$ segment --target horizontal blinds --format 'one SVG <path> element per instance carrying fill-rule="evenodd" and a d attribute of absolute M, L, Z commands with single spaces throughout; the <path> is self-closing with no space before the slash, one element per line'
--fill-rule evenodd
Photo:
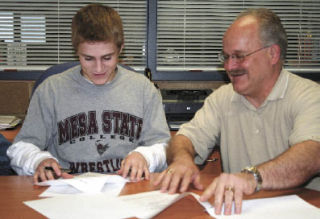
<path fill-rule="evenodd" d="M 248 8 L 254 8 L 265 7 L 270 9 L 279 15 L 287 32 L 288 38 L 288 47 L 286 67 L 296 69 L 306 69 L 311 70 L 315 69 L 320 70 L 320 0 L 315 0 L 311 1 L 295 0 L 288 1 L 268 0 L 235 1 L 225 0 L 198 1 L 184 0 L 158 0 L 157 13 L 157 70 L 162 71 L 201 70 L 215 70 L 220 67 L 222 67 L 217 58 L 217 54 L 222 50 L 222 38 L 224 33 L 227 28 L 241 11 Z"/>
<path fill-rule="evenodd" d="M 25 69 L 45 68 L 51 65 L 76 60 L 76 58 L 71 43 L 71 22 L 74 15 L 80 8 L 90 3 L 100 3 L 111 6 L 117 10 L 123 21 L 125 40 L 125 47 L 120 57 L 122 62 L 129 65 L 137 70 L 145 69 L 146 63 L 145 44 L 146 46 L 147 0 L 136 0 L 132 1 L 114 0 L 97 1 L 65 0 L 30 1 L 22 0 L 15 1 L 9 0 L 0 0 L 0 68 L 20 68 Z"/>

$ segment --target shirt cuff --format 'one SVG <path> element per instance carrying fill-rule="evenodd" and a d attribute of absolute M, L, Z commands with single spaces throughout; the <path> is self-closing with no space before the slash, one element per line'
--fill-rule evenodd
<path fill-rule="evenodd" d="M 166 150 L 167 144 L 165 143 L 159 143 L 149 146 L 142 146 L 138 147 L 134 150 L 132 151 L 138 152 L 146 159 L 148 166 L 150 172 L 159 172 L 167 168 L 166 157 Z"/>

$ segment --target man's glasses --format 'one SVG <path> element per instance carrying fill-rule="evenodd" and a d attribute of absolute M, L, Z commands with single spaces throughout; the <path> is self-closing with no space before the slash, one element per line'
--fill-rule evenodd
<path fill-rule="evenodd" d="M 270 47 L 269 45 L 267 46 L 265 46 L 254 51 L 247 54 L 236 54 L 228 55 L 226 54 L 222 51 L 218 54 L 218 58 L 222 63 L 226 62 L 230 59 L 234 59 L 236 63 L 242 63 L 245 59 L 247 57 L 264 49 Z"/>

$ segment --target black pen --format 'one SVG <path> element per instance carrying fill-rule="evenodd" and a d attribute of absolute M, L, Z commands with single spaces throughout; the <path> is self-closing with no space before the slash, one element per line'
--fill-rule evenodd
<path fill-rule="evenodd" d="M 69 169 L 64 168 L 60 168 L 60 171 L 63 173 L 71 173 L 71 170 Z M 46 165 L 45 170 L 48 170 L 54 172 L 54 170 L 51 166 L 47 166 Z"/>

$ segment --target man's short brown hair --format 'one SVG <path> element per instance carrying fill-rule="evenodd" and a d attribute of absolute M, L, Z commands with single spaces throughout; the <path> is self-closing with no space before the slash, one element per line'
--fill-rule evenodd
<path fill-rule="evenodd" d="M 118 13 L 112 8 L 108 6 L 104 6 L 100 4 L 90 4 L 85 7 L 81 9 L 77 12 L 73 18 L 72 23 L 72 44 L 76 52 L 77 52 L 79 44 L 87 41 L 91 42 L 104 41 L 111 42 L 115 43 L 119 51 L 124 43 L 124 37 L 123 30 L 122 21 Z"/>

